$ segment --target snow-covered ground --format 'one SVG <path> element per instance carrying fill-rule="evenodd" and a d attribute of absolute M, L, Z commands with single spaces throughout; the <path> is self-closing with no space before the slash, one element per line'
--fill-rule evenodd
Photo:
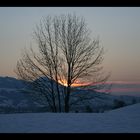
<path fill-rule="evenodd" d="M 104 113 L 33 113 L 13 114 L 0 114 L 0 133 L 52 133 L 140 133 L 140 103 L 132 105 L 129 106 L 114 110 Z"/>

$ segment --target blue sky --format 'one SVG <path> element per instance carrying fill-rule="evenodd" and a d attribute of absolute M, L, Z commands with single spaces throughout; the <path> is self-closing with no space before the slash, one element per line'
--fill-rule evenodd
<path fill-rule="evenodd" d="M 21 57 L 21 52 L 24 47 L 28 48 L 31 42 L 34 46 L 34 41 L 32 35 L 34 29 L 36 24 L 38 24 L 42 17 L 49 15 L 53 16 L 63 14 L 74 13 L 78 16 L 83 16 L 85 19 L 89 28 L 93 31 L 91 35 L 93 38 L 98 36 L 100 37 L 101 45 L 103 45 L 106 51 L 104 58 L 104 62 L 103 64 L 105 72 L 111 72 L 112 74 L 109 80 L 130 81 L 140 81 L 140 58 L 139 60 L 140 52 L 140 7 L 54 7 L 9 7 L 0 7 L 0 76 L 17 76 L 13 71 L 16 65 L 17 60 Z"/>

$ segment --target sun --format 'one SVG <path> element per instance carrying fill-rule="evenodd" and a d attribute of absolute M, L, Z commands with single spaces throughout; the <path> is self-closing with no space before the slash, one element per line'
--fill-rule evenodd
<path fill-rule="evenodd" d="M 77 87 L 84 86 L 90 83 L 82 83 L 78 80 L 77 80 L 70 86 L 75 87 Z M 68 85 L 66 80 L 64 79 L 62 80 L 58 80 L 58 82 L 62 85 L 67 87 Z"/>
<path fill-rule="evenodd" d="M 62 80 L 58 80 L 58 84 L 59 83 L 64 86 L 68 86 L 67 83 L 68 82 L 64 79 Z"/>
<path fill-rule="evenodd" d="M 67 83 L 63 83 L 64 86 L 67 86 Z"/>

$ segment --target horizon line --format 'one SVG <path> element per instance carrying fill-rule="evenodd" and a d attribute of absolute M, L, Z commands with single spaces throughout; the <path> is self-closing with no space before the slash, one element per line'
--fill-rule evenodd
<path fill-rule="evenodd" d="M 136 80 L 135 81 L 133 80 L 134 81 L 128 80 L 111 80 L 104 82 L 107 84 L 115 84 L 113 83 L 118 84 L 140 84 L 140 81 Z M 9 76 L 5 75 L 6 76 L 0 75 L 0 77 L 5 78 L 13 78 L 18 79 L 18 78 L 13 76 Z M 99 82 L 99 84 L 101 83 L 103 82 Z"/>

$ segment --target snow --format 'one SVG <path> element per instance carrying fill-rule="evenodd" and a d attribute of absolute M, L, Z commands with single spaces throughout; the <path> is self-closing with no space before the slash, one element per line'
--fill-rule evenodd
<path fill-rule="evenodd" d="M 104 113 L 33 113 L 13 114 L 0 114 L 0 133 L 52 133 L 140 133 L 140 103 L 132 105 L 129 106 L 114 110 Z"/>

